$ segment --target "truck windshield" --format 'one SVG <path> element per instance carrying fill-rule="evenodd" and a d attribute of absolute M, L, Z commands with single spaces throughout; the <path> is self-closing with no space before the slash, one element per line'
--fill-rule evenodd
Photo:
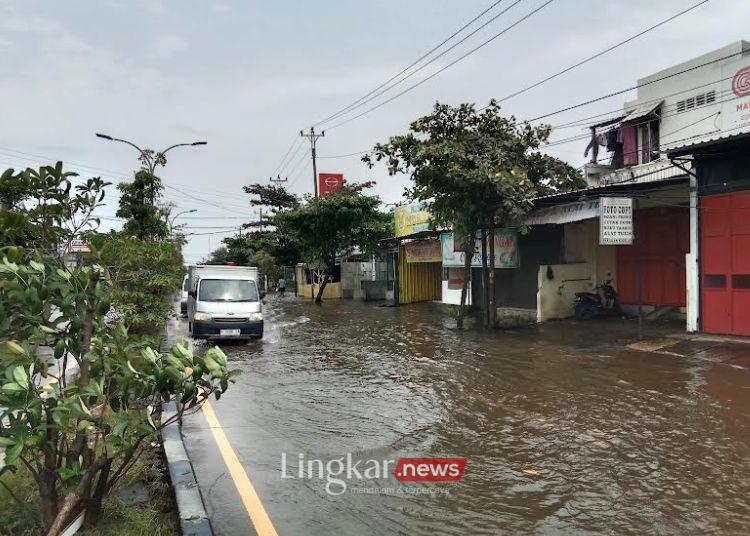
<path fill-rule="evenodd" d="M 258 301 L 258 291 L 255 281 L 251 280 L 234 280 L 206 279 L 200 281 L 198 301 L 244 302 L 251 302 Z"/>

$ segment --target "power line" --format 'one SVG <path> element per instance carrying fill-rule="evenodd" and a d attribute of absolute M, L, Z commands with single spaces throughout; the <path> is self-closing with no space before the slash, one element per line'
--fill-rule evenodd
<path fill-rule="evenodd" d="M 591 137 L 591 133 L 585 133 L 578 135 L 564 138 L 547 143 L 544 147 L 549 147 L 587 139 Z M 665 113 L 660 116 L 661 119 L 677 116 L 683 113 L 675 111 L 670 113 Z M 740 97 L 733 97 L 714 102 L 713 105 L 718 105 L 738 99 Z M 719 112 L 714 112 L 707 117 L 697 122 L 700 122 L 714 116 L 718 115 Z M 633 124 L 636 126 L 649 122 L 648 120 L 635 123 Z M 662 134 L 661 138 L 668 135 L 669 134 Z"/>
<path fill-rule="evenodd" d="M 370 150 L 362 150 L 364 151 L 359 151 L 347 154 L 336 155 L 320 156 L 316 157 L 319 159 L 332 159 L 345 158 L 354 156 L 358 156 L 372 151 Z"/>
<path fill-rule="evenodd" d="M 608 120 L 614 120 L 620 118 L 626 113 L 622 107 L 617 109 L 590 116 L 585 117 L 572 121 L 555 125 L 551 125 L 552 131 L 557 130 L 574 127 L 589 128 Z M 733 78 L 733 76 L 730 76 L 681 90 L 673 93 L 642 101 L 638 101 L 637 105 L 642 106 L 650 104 L 656 104 L 659 102 L 678 95 L 695 91 Z M 731 89 L 726 90 L 722 90 L 716 93 L 716 98 L 721 98 L 728 94 L 732 93 Z M 676 108 L 678 103 L 674 103 L 666 106 Z M 602 119 L 603 116 L 611 116 L 606 119 Z M 594 122 L 589 121 L 593 119 L 598 119 Z"/>
<path fill-rule="evenodd" d="M 711 0 L 702 0 L 686 9 L 663 20 L 605 49 L 547 77 L 510 94 L 496 101 L 500 103 L 524 93 L 575 69 L 616 49 L 658 28 L 696 9 Z"/>
<path fill-rule="evenodd" d="M 284 155 L 279 163 L 271 174 L 271 176 L 281 172 L 281 167 L 295 146 L 300 141 L 298 137 L 295 136 L 292 143 Z"/>
<path fill-rule="evenodd" d="M 453 38 L 504 0 L 498 0 L 455 32 L 448 38 L 432 49 L 399 73 L 348 106 L 331 115 L 315 124 L 315 126 L 325 123 L 342 116 L 350 111 L 360 107 L 400 84 L 416 74 L 461 44 L 486 27 L 515 6 L 523 0 L 517 0 L 461 39 L 404 77 L 392 84 L 388 84 L 409 70 Z"/>
<path fill-rule="evenodd" d="M 536 121 L 575 109 L 579 108 L 617 96 L 667 79 L 699 69 L 706 66 L 711 65 L 742 54 L 744 53 L 740 51 L 704 63 L 699 65 L 690 67 L 680 71 L 666 75 L 656 79 L 641 83 L 616 91 L 573 105 L 568 106 L 552 112 L 529 119 L 528 123 Z"/>
<path fill-rule="evenodd" d="M 354 116 L 335 124 L 326 130 L 331 130 L 337 128 L 369 113 L 389 103 L 410 91 L 418 87 L 436 76 L 464 59 L 506 33 L 534 15 L 556 0 L 548 0 L 541 5 L 533 10 L 471 50 L 427 77 L 412 85 L 386 100 Z"/>

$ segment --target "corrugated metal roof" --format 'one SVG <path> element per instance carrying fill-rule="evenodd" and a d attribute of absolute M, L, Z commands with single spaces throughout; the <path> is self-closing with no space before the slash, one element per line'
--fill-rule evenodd
<path fill-rule="evenodd" d="M 625 182 L 612 184 L 604 186 L 594 187 L 549 195 L 536 198 L 532 201 L 535 207 L 547 206 L 566 203 L 600 197 L 602 195 L 622 195 L 645 189 L 659 188 L 671 185 L 689 182 L 689 178 L 686 174 L 681 176 L 654 182 Z"/>
<path fill-rule="evenodd" d="M 662 151 L 670 155 L 678 153 L 685 154 L 690 152 L 689 150 L 721 142 L 730 141 L 737 139 L 741 139 L 750 135 L 750 123 L 732 131 L 716 131 L 710 134 L 697 135 L 680 141 L 678 145 L 671 146 L 668 144 L 663 144 Z"/>
<path fill-rule="evenodd" d="M 653 101 L 642 104 L 638 106 L 634 109 L 627 113 L 627 114 L 622 120 L 622 122 L 627 122 L 636 120 L 647 116 L 654 113 L 657 109 L 661 107 L 665 100 L 660 100 L 655 105 Z"/>

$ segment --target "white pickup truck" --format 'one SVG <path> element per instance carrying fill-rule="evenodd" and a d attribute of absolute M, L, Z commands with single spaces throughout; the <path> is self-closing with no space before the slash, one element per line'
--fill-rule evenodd
<path fill-rule="evenodd" d="M 194 265 L 189 267 L 188 278 L 188 293 L 187 314 L 190 333 L 194 339 L 244 339 L 261 338 L 263 334 L 262 294 L 259 293 L 257 282 L 259 273 L 257 267 L 213 265 Z"/>

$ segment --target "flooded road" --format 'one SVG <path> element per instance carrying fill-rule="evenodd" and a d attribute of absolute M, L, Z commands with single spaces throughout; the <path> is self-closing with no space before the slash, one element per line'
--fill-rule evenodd
<path fill-rule="evenodd" d="M 266 337 L 259 343 L 223 346 L 231 366 L 244 372 L 214 409 L 279 534 L 388 534 L 421 535 L 448 534 L 750 534 L 750 373 L 733 362 L 717 363 L 708 351 L 687 358 L 625 349 L 633 330 L 616 333 L 607 325 L 559 323 L 515 332 L 455 331 L 443 305 L 423 304 L 391 308 L 348 301 L 323 303 L 323 307 L 289 297 L 266 305 Z M 215 531 L 223 536 L 255 533 L 200 412 L 185 420 L 184 436 Z M 329 475 L 306 470 L 308 461 L 343 459 L 350 452 L 354 460 L 396 460 L 401 457 L 467 457 L 468 465 L 460 483 L 401 483 L 390 474 L 369 478 L 339 474 L 347 490 L 335 496 L 325 491 Z M 300 455 L 304 461 L 303 479 L 298 472 Z"/>

